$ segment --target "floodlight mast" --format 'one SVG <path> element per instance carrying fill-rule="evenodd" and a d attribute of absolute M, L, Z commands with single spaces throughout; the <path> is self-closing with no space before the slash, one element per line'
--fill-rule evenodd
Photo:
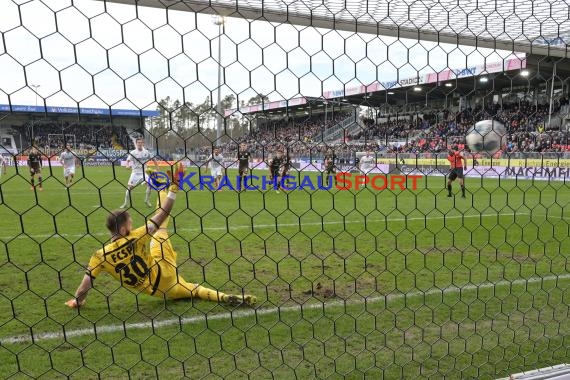
<path fill-rule="evenodd" d="M 31 88 L 32 86 L 34 88 L 35 96 L 35 102 L 36 110 L 37 112 L 38 100 L 38 88 L 42 86 L 38 84 L 31 84 Z M 31 131 L 31 144 L 34 145 L 34 119 L 32 116 Z"/>
<path fill-rule="evenodd" d="M 222 135 L 223 118 L 222 117 L 221 94 L 222 74 L 221 53 L 221 40 L 225 21 L 223 16 L 215 15 L 213 23 L 219 27 L 218 34 L 218 71 L 217 92 L 216 121 L 217 119 L 216 134 L 217 138 L 215 143 L 219 145 L 219 141 Z"/>

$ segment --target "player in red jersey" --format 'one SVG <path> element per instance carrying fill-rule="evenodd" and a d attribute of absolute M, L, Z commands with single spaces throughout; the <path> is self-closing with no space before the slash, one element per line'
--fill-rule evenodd
<path fill-rule="evenodd" d="M 465 198 L 464 174 L 463 170 L 467 170 L 467 161 L 455 145 L 449 149 L 449 152 L 447 158 L 451 166 L 451 170 L 448 177 L 447 185 L 448 193 L 448 197 L 452 197 L 452 183 L 455 179 L 459 178 L 459 182 L 461 187 L 462 198 Z"/>

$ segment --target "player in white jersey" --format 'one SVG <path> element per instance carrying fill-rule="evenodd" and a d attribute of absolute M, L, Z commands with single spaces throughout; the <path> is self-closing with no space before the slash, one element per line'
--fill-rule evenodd
<path fill-rule="evenodd" d="M 3 173 L 4 175 L 7 174 L 7 161 L 1 154 L 0 156 L 0 167 L 1 165 L 0 172 L 0 177 L 1 177 Z"/>
<path fill-rule="evenodd" d="M 72 185 L 75 173 L 76 167 L 76 155 L 71 149 L 71 144 L 66 144 L 66 150 L 60 154 L 59 160 L 63 166 L 64 171 L 64 175 L 66 187 L 68 187 Z"/>
<path fill-rule="evenodd" d="M 374 157 L 371 153 L 370 151 L 367 151 L 365 156 L 363 156 L 360 160 L 360 170 L 362 175 L 368 175 L 370 171 L 374 169 L 376 165 L 376 161 Z"/>
<path fill-rule="evenodd" d="M 223 174 L 223 161 L 224 157 L 219 151 L 219 149 L 215 148 L 210 156 L 206 159 L 206 164 L 210 163 L 211 176 L 214 178 L 214 189 L 217 190 L 220 183 L 221 178 Z"/>
<path fill-rule="evenodd" d="M 147 185 L 145 197 L 145 202 L 148 207 L 152 207 L 150 200 L 151 189 L 145 181 L 145 166 L 148 161 L 153 160 L 157 171 L 159 170 L 157 161 L 153 154 L 144 147 L 144 139 L 139 137 L 136 141 L 136 148 L 130 152 L 127 161 L 127 168 L 131 168 L 132 172 L 127 185 L 124 202 L 119 208 L 127 208 L 129 204 L 130 194 L 131 190 L 143 182 Z"/>

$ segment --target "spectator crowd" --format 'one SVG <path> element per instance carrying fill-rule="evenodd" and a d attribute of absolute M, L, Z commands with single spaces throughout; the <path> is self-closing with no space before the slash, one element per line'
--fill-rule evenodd
<path fill-rule="evenodd" d="M 498 154 L 525 153 L 529 152 L 548 153 L 570 153 L 570 135 L 564 128 L 556 129 L 547 129 L 550 109 L 550 104 L 531 104 L 527 102 L 481 105 L 456 112 L 445 110 L 433 110 L 419 118 L 408 117 L 395 119 L 387 117 L 380 122 L 370 118 L 363 118 L 357 131 L 344 136 L 341 141 L 324 144 L 317 138 L 326 130 L 351 114 L 340 114 L 325 122 L 323 115 L 309 118 L 292 118 L 261 122 L 255 130 L 246 135 L 221 146 L 223 154 L 231 156 L 235 155 L 239 144 L 245 143 L 254 157 L 268 158 L 278 150 L 289 153 L 293 157 L 312 159 L 323 156 L 333 148 L 337 156 L 347 156 L 351 153 L 369 151 L 381 154 L 408 153 L 417 154 L 446 152 L 450 145 L 465 147 L 465 136 L 469 128 L 479 121 L 489 119 L 497 120 L 504 124 L 508 133 L 506 149 Z M 560 116 L 562 107 L 568 104 L 568 99 L 562 98 L 553 108 L 553 117 Z M 212 147 L 202 147 L 202 154 L 208 155 Z"/>
<path fill-rule="evenodd" d="M 293 117 L 257 119 L 257 124 L 248 134 L 234 138 L 224 137 L 223 143 L 215 142 L 208 146 L 196 147 L 180 147 L 168 152 L 157 152 L 164 157 L 170 157 L 173 152 L 179 156 L 190 153 L 195 157 L 208 157 L 213 145 L 217 145 L 225 157 L 235 157 L 241 143 L 246 145 L 253 158 L 267 160 L 280 150 L 295 159 L 319 160 L 332 150 L 337 158 L 348 161 L 357 152 L 370 151 L 377 154 L 410 154 L 441 153 L 446 151 L 450 145 L 464 146 L 466 131 L 478 121 L 489 119 L 498 120 L 506 126 L 508 133 L 506 149 L 499 154 L 535 152 L 542 153 L 570 153 L 570 138 L 567 127 L 563 125 L 558 129 L 547 128 L 551 109 L 549 104 L 533 104 L 526 102 L 480 105 L 455 112 L 446 109 L 426 111 L 421 115 L 377 118 L 362 118 L 356 120 L 353 112 L 325 112 L 318 114 L 307 114 Z M 98 150 L 124 152 L 133 148 L 129 132 L 124 126 L 42 121 L 34 124 L 26 123 L 21 130 L 26 141 L 32 141 L 45 154 L 57 155 L 67 143 L 71 143 L 76 152 L 83 155 L 92 155 Z M 326 132 L 341 122 L 350 127 L 337 140 L 322 142 Z M 569 111 L 568 98 L 561 98 L 553 107 L 551 117 L 559 117 Z"/>

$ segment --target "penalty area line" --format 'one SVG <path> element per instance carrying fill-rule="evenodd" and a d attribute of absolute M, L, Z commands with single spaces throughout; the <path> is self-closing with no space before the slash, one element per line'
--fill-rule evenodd
<path fill-rule="evenodd" d="M 433 289 L 426 291 L 415 291 L 407 293 L 391 294 L 384 296 L 377 296 L 358 300 L 336 301 L 270 308 L 241 310 L 216 314 L 138 323 L 127 323 L 116 325 L 95 326 L 91 328 L 78 329 L 60 332 L 46 332 L 35 334 L 6 337 L 0 340 L 0 346 L 11 344 L 34 343 L 41 341 L 77 337 L 107 333 L 113 333 L 123 331 L 167 327 L 177 325 L 188 325 L 217 320 L 232 320 L 238 318 L 247 318 L 275 314 L 335 308 L 342 308 L 353 305 L 383 303 L 419 297 L 442 296 L 475 290 L 490 289 L 498 287 L 510 286 L 510 287 L 570 279 L 570 274 L 565 274 L 514 280 L 513 281 L 501 280 L 495 283 L 487 282 L 477 285 L 471 284 L 460 287 L 452 286 L 441 289 Z"/>
<path fill-rule="evenodd" d="M 387 218 L 379 219 L 369 219 L 334 221 L 311 222 L 283 223 L 276 222 L 271 224 L 235 225 L 229 225 L 229 227 L 180 228 L 176 228 L 175 232 L 190 232 L 219 231 L 230 232 L 233 230 L 273 228 L 280 228 L 312 226 L 337 225 L 351 225 L 355 223 L 367 224 L 372 223 L 406 222 L 430 220 L 445 220 L 466 219 L 496 217 L 515 217 L 520 216 L 545 217 L 548 215 L 542 214 L 536 214 L 520 212 L 521 213 L 497 213 L 479 214 L 428 216 L 422 217 Z M 20 233 L 15 239 L 33 238 L 42 239 L 48 238 L 53 236 L 70 237 L 83 237 L 87 233 L 79 234 L 66 234 L 64 233 L 58 234 L 24 235 Z M 89 234 L 96 236 L 108 236 L 108 233 L 98 232 Z M 1 236 L 0 240 L 8 240 L 13 239 L 13 236 Z M 549 216 L 561 219 L 570 219 L 563 216 Z"/>

